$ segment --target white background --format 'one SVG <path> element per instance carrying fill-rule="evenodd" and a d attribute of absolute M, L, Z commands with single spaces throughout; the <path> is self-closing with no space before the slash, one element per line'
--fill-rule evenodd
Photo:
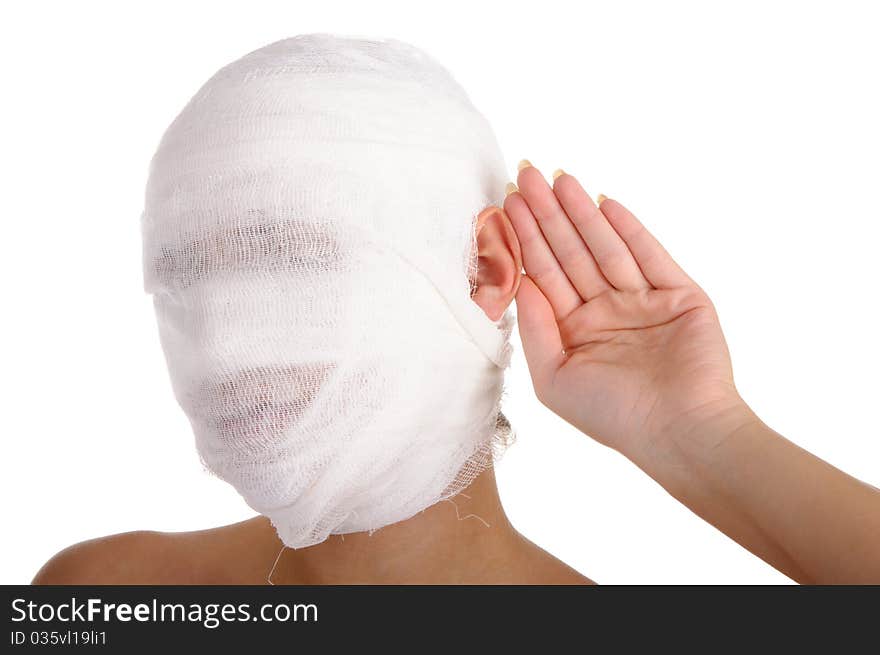
<path fill-rule="evenodd" d="M 139 221 L 148 162 L 164 129 L 202 83 L 219 67 L 269 42 L 314 31 L 401 38 L 428 50 L 453 72 L 494 126 L 512 175 L 524 156 L 547 173 L 560 166 L 579 177 L 588 190 L 620 199 L 633 209 L 715 301 L 732 352 L 737 383 L 745 399 L 772 428 L 857 477 L 880 486 L 880 443 L 876 417 L 879 355 L 877 327 L 880 150 L 877 19 L 848 3 L 721 3 L 309 2 L 249 2 L 20 3 L 0 20 L 2 244 L 2 477 L 3 532 L 0 583 L 27 583 L 45 559 L 72 542 L 133 529 L 190 530 L 233 522 L 253 515 L 231 488 L 201 472 L 186 419 L 172 396 L 148 296 L 142 292 Z M 785 578 L 689 512 L 622 457 L 577 432 L 536 403 L 517 337 L 506 410 L 520 437 L 499 465 L 499 484 L 509 516 L 524 534 L 600 583 L 787 583 Z"/>

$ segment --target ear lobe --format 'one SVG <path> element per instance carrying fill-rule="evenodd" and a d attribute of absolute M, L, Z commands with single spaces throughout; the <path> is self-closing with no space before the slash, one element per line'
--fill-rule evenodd
<path fill-rule="evenodd" d="M 516 295 L 521 279 L 522 259 L 519 241 L 511 222 L 502 208 L 491 206 L 483 210 L 478 216 L 475 228 L 478 259 L 475 291 L 472 298 L 485 312 L 492 321 L 499 320 Z"/>

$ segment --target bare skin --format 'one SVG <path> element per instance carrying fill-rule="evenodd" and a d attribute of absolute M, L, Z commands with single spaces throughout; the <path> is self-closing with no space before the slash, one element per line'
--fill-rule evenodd
<path fill-rule="evenodd" d="M 287 584 L 591 584 L 590 580 L 520 535 L 507 520 L 498 497 L 493 471 L 489 469 L 451 502 L 440 502 L 410 519 L 373 532 L 334 536 L 316 546 L 296 550 L 284 548 L 270 522 L 262 516 L 214 529 L 181 533 L 133 532 L 82 542 L 59 553 L 38 572 L 33 584 L 270 584 Z"/>
<path fill-rule="evenodd" d="M 880 583 L 880 490 L 853 478 L 795 445 L 764 424 L 741 398 L 734 384 L 730 357 L 714 307 L 708 297 L 623 204 L 603 197 L 597 205 L 574 177 L 557 170 L 551 187 L 538 170 L 525 160 L 519 166 L 518 188 L 512 186 L 504 204 L 520 240 L 526 273 L 517 296 L 520 335 L 537 396 L 543 404 L 589 436 L 623 454 L 698 515 L 799 583 Z"/>
<path fill-rule="evenodd" d="M 804 583 L 880 583 L 880 490 L 849 476 L 795 445 L 764 424 L 745 403 L 735 387 L 728 349 L 712 301 L 622 203 L 601 197 L 598 206 L 574 177 L 558 170 L 552 185 L 525 159 L 502 207 L 490 207 L 480 214 L 478 225 L 479 269 L 474 301 L 495 321 L 515 299 L 521 340 L 536 394 L 544 405 L 590 437 L 626 456 L 690 509 L 792 579 Z M 580 584 L 592 582 L 521 536 L 506 520 L 491 470 L 450 503 L 440 503 L 412 518 L 369 535 L 336 536 L 312 548 L 283 552 L 272 575 L 272 583 L 521 583 Z M 267 521 L 261 517 L 213 530 L 180 534 L 132 533 L 86 542 L 62 551 L 39 571 L 34 583 L 265 583 L 281 545 Z"/>

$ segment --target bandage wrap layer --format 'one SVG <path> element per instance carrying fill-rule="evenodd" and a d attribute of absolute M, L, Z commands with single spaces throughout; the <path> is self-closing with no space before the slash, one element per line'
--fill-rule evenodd
<path fill-rule="evenodd" d="M 232 484 L 254 510 L 269 517 L 287 547 L 303 547 L 323 541 L 330 534 L 373 530 L 405 519 L 463 489 L 511 439 L 509 425 L 499 411 L 513 319 L 509 312 L 495 323 L 470 299 L 475 274 L 474 219 L 483 207 L 502 202 L 507 175 L 493 131 L 449 73 L 424 52 L 398 41 L 313 34 L 282 40 L 255 51 L 221 69 L 204 84 L 167 129 L 151 162 L 142 221 L 145 290 L 153 295 L 160 336 L 176 398 L 190 419 L 201 461 L 209 471 Z"/>

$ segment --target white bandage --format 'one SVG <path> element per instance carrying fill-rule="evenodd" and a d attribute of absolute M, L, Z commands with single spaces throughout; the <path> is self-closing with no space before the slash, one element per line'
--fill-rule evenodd
<path fill-rule="evenodd" d="M 282 40 L 255 51 L 219 70 L 195 95 L 167 129 L 151 162 L 143 216 L 145 290 L 152 293 L 163 347 L 177 399 L 191 421 L 200 458 L 208 470 L 232 484 L 254 510 L 269 517 L 287 547 L 303 547 L 323 541 L 329 534 L 373 530 L 405 519 L 459 491 L 487 466 L 509 435 L 509 426 L 499 411 L 513 319 L 509 312 L 495 323 L 470 299 L 475 268 L 474 219 L 483 207 L 502 202 L 507 175 L 493 131 L 449 73 L 425 53 L 402 42 L 315 34 Z"/>

